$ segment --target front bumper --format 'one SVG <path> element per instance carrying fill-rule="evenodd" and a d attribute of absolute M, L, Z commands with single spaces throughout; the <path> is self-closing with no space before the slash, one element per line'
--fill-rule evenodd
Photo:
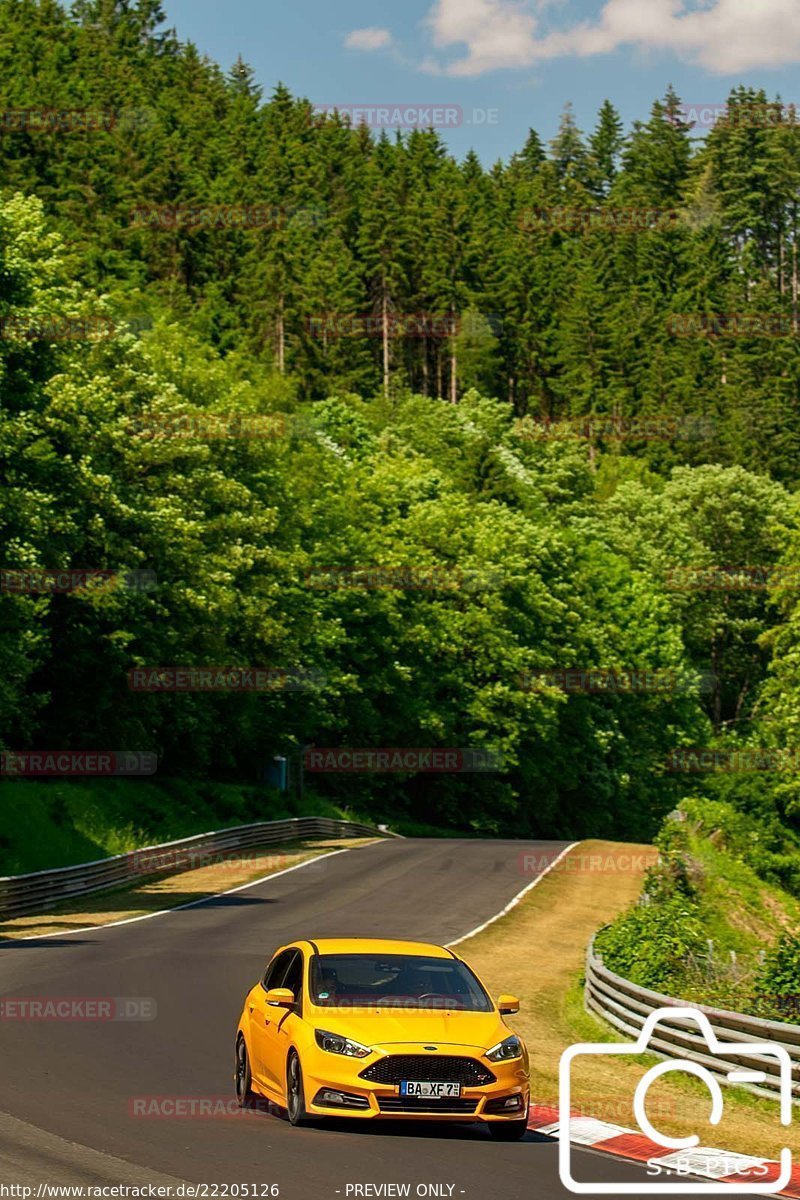
<path fill-rule="evenodd" d="M 495 1077 L 494 1081 L 476 1086 L 463 1084 L 458 1099 L 432 1100 L 410 1099 L 400 1096 L 399 1084 L 371 1082 L 362 1078 L 362 1072 L 385 1057 L 397 1054 L 425 1054 L 424 1046 L 386 1047 L 360 1060 L 323 1052 L 314 1056 L 314 1062 L 303 1063 L 304 1087 L 307 1112 L 318 1116 L 368 1119 L 503 1122 L 518 1120 L 527 1115 L 529 1100 L 529 1081 L 527 1061 L 523 1058 L 497 1063 L 487 1061 L 481 1048 L 444 1046 L 439 1049 L 443 1056 L 455 1055 L 479 1060 Z M 333 1102 L 337 1093 L 343 1102 Z"/>

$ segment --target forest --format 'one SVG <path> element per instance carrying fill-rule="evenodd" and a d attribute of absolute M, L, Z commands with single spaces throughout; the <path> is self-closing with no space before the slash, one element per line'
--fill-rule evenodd
<path fill-rule="evenodd" d="M 672 89 L 627 131 L 610 99 L 584 133 L 568 108 L 551 143 L 533 129 L 509 162 L 456 161 L 435 129 L 381 136 L 278 85 L 265 97 L 245 61 L 220 67 L 171 30 L 159 0 L 0 0 L 0 540 L 0 744 L 9 775 L 20 752 L 108 750 L 152 754 L 164 778 L 257 782 L 277 754 L 308 763 L 305 786 L 363 816 L 471 833 L 648 839 L 690 791 L 748 814 L 778 858 L 800 837 L 796 736 L 800 729 L 799 290 L 800 119 L 790 106 L 741 84 L 711 131 L 696 131 Z M 376 769 L 370 750 L 450 752 L 455 769 Z M 361 767 L 315 771 L 345 750 Z"/>

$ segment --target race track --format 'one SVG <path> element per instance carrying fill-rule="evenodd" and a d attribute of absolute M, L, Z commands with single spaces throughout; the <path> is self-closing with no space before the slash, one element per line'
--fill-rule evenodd
<path fill-rule="evenodd" d="M 277 1112 L 210 1118 L 143 1118 L 131 1115 L 136 1097 L 231 1097 L 233 1036 L 245 993 L 259 976 L 275 947 L 296 937 L 362 934 L 448 942 L 460 937 L 502 909 L 527 881 L 517 869 L 520 853 L 554 857 L 564 844 L 497 841 L 389 840 L 341 853 L 226 896 L 137 923 L 0 947 L 0 997 L 153 997 L 158 1008 L 154 1019 L 140 1022 L 0 1021 L 0 1183 L 135 1182 L 276 1183 L 284 1200 L 347 1197 L 346 1185 L 404 1183 L 452 1185 L 453 1200 L 547 1200 L 568 1195 L 558 1182 L 556 1145 L 530 1132 L 521 1144 L 497 1144 L 479 1127 L 336 1123 L 294 1130 Z M 645 1182 L 645 1168 L 616 1162 L 588 1151 L 580 1153 L 597 1180 Z"/>

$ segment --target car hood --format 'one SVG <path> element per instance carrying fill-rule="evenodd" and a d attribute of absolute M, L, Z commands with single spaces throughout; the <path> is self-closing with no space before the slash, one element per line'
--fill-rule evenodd
<path fill-rule="evenodd" d="M 447 1046 L 464 1046 L 486 1050 L 512 1033 L 496 1013 L 486 1013 L 443 1010 L 438 1012 L 409 1010 L 395 1011 L 391 1009 L 347 1011 L 317 1008 L 314 1012 L 313 1020 L 316 1027 L 351 1038 L 369 1047 L 392 1047 L 398 1044 L 431 1044 L 441 1049 Z"/>

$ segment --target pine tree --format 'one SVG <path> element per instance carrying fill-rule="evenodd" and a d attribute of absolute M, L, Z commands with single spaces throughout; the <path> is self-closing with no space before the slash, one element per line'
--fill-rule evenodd
<path fill-rule="evenodd" d="M 590 177 L 590 164 L 589 155 L 581 133 L 576 124 L 571 103 L 567 103 L 562 114 L 557 135 L 550 143 L 550 158 L 555 166 L 559 178 L 574 180 L 581 184 L 586 184 Z"/>
<path fill-rule="evenodd" d="M 620 116 L 610 101 L 606 99 L 600 108 L 597 125 L 589 140 L 591 163 L 589 175 L 590 187 L 598 196 L 606 196 L 612 187 L 617 174 L 620 154 L 624 144 L 623 125 Z"/>
<path fill-rule="evenodd" d="M 380 330 L 382 387 L 385 396 L 389 394 L 392 359 L 391 349 L 396 313 L 402 318 L 407 297 L 407 230 L 405 162 L 402 144 L 392 145 L 384 133 L 365 172 L 357 245 Z"/>

